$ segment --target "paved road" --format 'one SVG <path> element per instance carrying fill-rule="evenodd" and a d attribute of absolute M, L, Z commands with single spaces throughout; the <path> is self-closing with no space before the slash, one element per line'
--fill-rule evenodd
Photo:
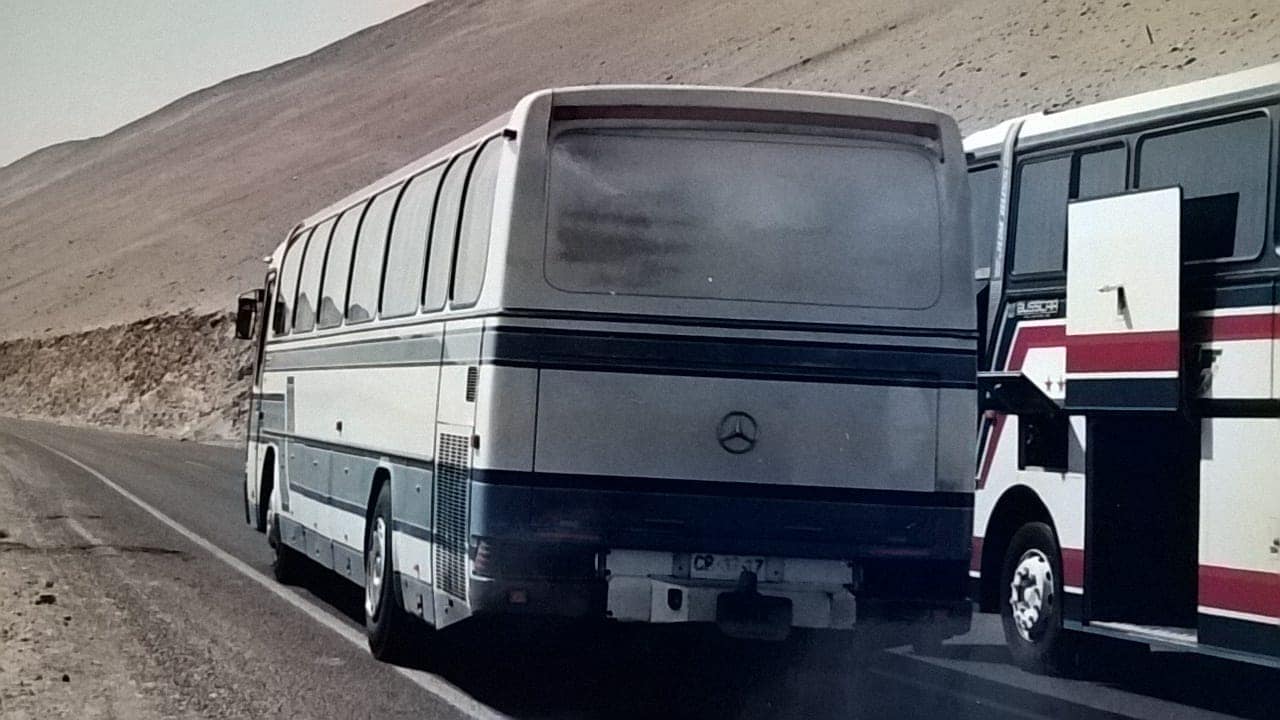
<path fill-rule="evenodd" d="M 52 523 L 72 523 L 96 542 L 120 548 L 128 558 L 130 592 L 117 592 L 110 575 L 103 574 L 102 591 L 120 604 L 137 604 L 150 649 L 192 697 L 190 708 L 204 716 L 392 717 L 784 717 L 1109 718 L 1276 717 L 1280 712 L 1280 673 L 1182 654 L 1160 653 L 1128 660 L 1123 668 L 1099 668 L 1096 681 L 1037 678 L 1010 667 L 995 617 L 978 616 L 973 633 L 953 641 L 938 656 L 922 657 L 900 650 L 868 656 L 861 673 L 837 669 L 829 658 L 798 645 L 748 645 L 684 628 L 519 629 L 494 625 L 462 626 L 436 635 L 417 668 L 398 668 L 374 661 L 360 644 L 360 591 L 317 576 L 299 587 L 283 588 L 270 581 L 270 555 L 264 537 L 242 523 L 241 450 L 5 419 L 0 422 L 0 460 L 36 514 Z"/>

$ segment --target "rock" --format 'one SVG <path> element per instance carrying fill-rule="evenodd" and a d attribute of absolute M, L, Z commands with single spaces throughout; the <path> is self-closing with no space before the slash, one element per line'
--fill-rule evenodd
<path fill-rule="evenodd" d="M 37 605 L 56 604 L 56 596 L 51 593 L 42 593 L 37 596 L 35 603 Z"/>

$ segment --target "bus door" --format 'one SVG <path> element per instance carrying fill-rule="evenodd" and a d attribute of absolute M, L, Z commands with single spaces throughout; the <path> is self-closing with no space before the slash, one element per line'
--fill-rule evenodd
<path fill-rule="evenodd" d="M 1180 338 L 1181 279 L 1180 238 L 1181 189 L 1176 187 L 1073 202 L 1068 205 L 1067 295 L 1066 328 L 1067 346 L 1065 408 L 1078 413 L 1105 411 L 1175 411 L 1181 406 L 1182 393 L 1179 377 L 1182 356 Z"/>
<path fill-rule="evenodd" d="M 1198 465 L 1198 424 L 1186 416 L 1182 382 L 1181 303 L 1181 188 L 1174 187 L 1073 202 L 1068 207 L 1065 409 L 1086 418 L 1086 492 L 1084 593 L 1084 619 L 1172 627 L 1194 627 L 1196 612 Z"/>
<path fill-rule="evenodd" d="M 246 424 L 247 438 L 251 448 L 256 448 L 261 439 L 259 435 L 261 429 L 263 414 L 260 398 L 265 346 L 271 312 L 274 304 L 274 287 L 277 273 L 273 270 L 267 274 L 264 283 L 264 291 L 259 297 L 258 307 L 254 315 L 256 321 L 254 358 L 250 402 Z M 255 467 L 260 467 L 260 458 L 254 457 Z"/>

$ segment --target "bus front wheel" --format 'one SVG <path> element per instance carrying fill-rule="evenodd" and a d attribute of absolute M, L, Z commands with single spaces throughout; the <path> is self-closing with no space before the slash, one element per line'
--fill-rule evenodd
<path fill-rule="evenodd" d="M 1005 639 L 1015 663 L 1025 670 L 1045 674 L 1061 674 L 1067 671 L 1067 665 L 1074 656 L 1071 634 L 1062 627 L 1063 592 L 1061 552 L 1052 528 L 1044 522 L 1032 522 L 1024 525 L 1015 533 L 1006 551 L 1002 568 L 1000 590 L 1000 608 Z"/>

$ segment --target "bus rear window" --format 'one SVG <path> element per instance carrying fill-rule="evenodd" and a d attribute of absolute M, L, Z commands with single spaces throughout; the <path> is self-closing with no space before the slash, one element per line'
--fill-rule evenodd
<path fill-rule="evenodd" d="M 924 309 L 936 303 L 941 283 L 940 203 L 933 159 L 922 150 L 890 143 L 774 133 L 641 129 L 574 129 L 558 134 L 551 149 L 546 278 L 557 289 L 576 292 L 910 309 Z"/>

